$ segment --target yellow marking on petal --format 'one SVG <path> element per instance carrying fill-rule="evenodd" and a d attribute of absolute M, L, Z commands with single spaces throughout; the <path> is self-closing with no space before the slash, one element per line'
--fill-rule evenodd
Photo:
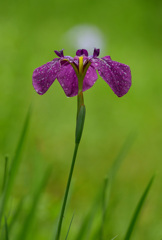
<path fill-rule="evenodd" d="M 79 59 L 79 74 L 82 74 L 83 72 L 83 56 L 80 56 Z"/>

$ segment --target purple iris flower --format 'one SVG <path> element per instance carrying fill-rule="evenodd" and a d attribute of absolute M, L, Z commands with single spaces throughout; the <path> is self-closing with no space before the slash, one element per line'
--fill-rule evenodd
<path fill-rule="evenodd" d="M 94 51 L 93 56 L 88 56 L 88 52 L 84 49 L 80 49 L 76 51 L 76 56 L 73 58 L 69 56 L 64 56 L 63 50 L 59 51 L 54 51 L 59 58 L 55 58 L 51 61 L 41 66 L 34 70 L 32 79 L 34 88 L 38 94 L 43 95 L 49 88 L 55 80 L 57 78 L 65 93 L 69 97 L 77 96 L 79 91 L 85 91 L 92 87 L 96 81 L 98 77 L 96 70 L 103 79 L 110 87 L 117 96 L 121 97 L 126 94 L 131 86 L 131 72 L 129 66 L 115 61 L 111 60 L 110 56 L 106 56 L 102 58 L 98 58 L 100 50 L 95 48 Z"/>

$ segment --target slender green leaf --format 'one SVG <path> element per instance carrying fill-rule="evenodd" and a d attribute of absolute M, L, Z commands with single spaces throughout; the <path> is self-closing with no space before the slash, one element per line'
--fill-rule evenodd
<path fill-rule="evenodd" d="M 100 193 L 100 200 L 102 203 L 102 208 L 101 215 L 102 213 L 101 220 L 101 224 L 99 228 L 97 229 L 95 235 L 94 233 L 94 238 L 97 239 L 101 239 L 101 240 L 105 237 L 103 237 L 104 228 L 104 224 L 106 217 L 107 210 L 110 197 L 111 189 L 113 182 L 122 163 L 129 151 L 135 139 L 135 134 L 130 134 L 123 145 L 120 151 L 112 165 L 105 178 L 103 190 Z"/>
<path fill-rule="evenodd" d="M 121 149 L 112 166 L 108 172 L 107 176 L 105 177 L 104 188 L 100 188 L 95 199 L 91 209 L 90 210 L 90 211 L 85 217 L 83 221 L 77 236 L 76 240 L 88 239 L 88 236 L 92 228 L 92 224 L 93 222 L 101 201 L 102 201 L 102 216 L 101 225 L 97 230 L 95 234 L 95 238 L 100 239 L 98 238 L 102 236 L 100 232 L 103 232 L 103 228 L 106 216 L 107 209 L 110 196 L 110 192 L 112 183 L 114 180 L 118 170 L 122 162 L 128 153 L 135 140 L 135 134 L 130 134 L 123 145 Z"/>
<path fill-rule="evenodd" d="M 0 225 L 1 223 L 2 217 L 4 212 L 10 195 L 14 182 L 20 163 L 21 158 L 20 157 L 22 150 L 22 149 L 25 139 L 28 128 L 30 117 L 31 114 L 30 113 L 31 111 L 30 108 L 27 114 L 23 128 L 21 134 L 18 144 L 15 154 L 15 155 L 12 162 L 11 163 L 10 169 L 9 171 L 9 175 L 6 182 L 4 191 L 0 200 Z"/>
<path fill-rule="evenodd" d="M 100 194 L 98 194 L 88 214 L 87 213 L 84 219 L 77 235 L 75 239 L 77 240 L 88 239 L 89 239 L 89 235 L 92 228 L 92 225 L 96 214 L 99 207 L 99 204 L 98 203 L 100 198 Z"/>
<path fill-rule="evenodd" d="M 5 156 L 5 161 L 4 172 L 3 181 L 2 188 L 2 192 L 3 194 L 6 184 L 7 177 L 8 171 L 8 156 Z"/>
<path fill-rule="evenodd" d="M 51 167 L 47 169 L 41 181 L 40 186 L 39 184 L 37 191 L 36 189 L 35 195 L 33 199 L 33 201 L 28 214 L 26 218 L 18 235 L 17 240 L 26 240 L 27 238 L 32 225 L 34 216 L 35 214 L 39 199 L 40 199 L 41 195 L 42 194 L 45 187 L 49 178 L 51 171 Z"/>
<path fill-rule="evenodd" d="M 113 239 L 110 240 L 112 240 L 116 239 L 118 236 L 117 234 Z"/>
<path fill-rule="evenodd" d="M 102 196 L 102 216 L 101 223 L 100 232 L 99 236 L 100 240 L 103 240 L 104 238 L 104 228 L 106 213 L 107 208 L 106 197 L 106 192 L 108 185 L 109 179 L 106 177 L 104 181 L 103 191 Z"/>
<path fill-rule="evenodd" d="M 149 182 L 139 201 L 139 202 L 134 213 L 131 221 L 127 231 L 126 235 L 124 239 L 127 240 L 129 240 L 133 231 L 134 227 L 140 212 L 142 208 L 148 193 L 152 185 L 154 179 L 154 175 Z"/>
<path fill-rule="evenodd" d="M 122 162 L 125 158 L 130 150 L 130 149 L 134 142 L 136 135 L 131 133 L 127 138 L 121 149 L 114 162 L 112 166 L 108 172 L 108 176 L 111 180 L 112 181 L 115 177 L 119 168 L 120 167 Z"/>
<path fill-rule="evenodd" d="M 9 240 L 8 227 L 7 220 L 5 216 L 5 240 Z"/>
<path fill-rule="evenodd" d="M 22 209 L 23 204 L 23 200 L 21 200 L 18 205 L 14 213 L 14 215 L 13 215 L 11 220 L 9 224 L 8 225 L 8 229 L 10 233 L 11 233 L 11 232 L 13 228 L 15 223 L 16 223 L 20 213 Z"/>
<path fill-rule="evenodd" d="M 67 234 L 65 240 L 67 240 L 69 233 L 72 223 L 74 217 L 74 213 L 71 219 L 70 223 Z"/>
<path fill-rule="evenodd" d="M 132 146 L 136 137 L 136 135 L 131 133 L 127 138 L 120 151 L 115 160 L 113 164 L 108 172 L 107 177 L 109 180 L 109 184 L 107 184 L 107 189 L 105 189 L 105 203 L 106 201 L 105 213 L 107 210 L 107 209 L 110 197 L 111 189 L 113 182 L 122 163 L 125 158 L 130 150 L 130 149 Z M 105 214 L 106 216 L 106 212 Z"/>
<path fill-rule="evenodd" d="M 84 219 L 80 228 L 79 229 L 78 233 L 76 237 L 76 240 L 80 240 L 84 239 L 85 233 L 87 232 L 89 224 L 91 217 L 91 213 L 90 213 L 86 215 Z"/>

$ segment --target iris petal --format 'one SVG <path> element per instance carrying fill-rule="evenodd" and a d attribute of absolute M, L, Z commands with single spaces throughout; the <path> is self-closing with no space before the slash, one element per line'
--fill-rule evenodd
<path fill-rule="evenodd" d="M 129 66 L 115 61 L 112 61 L 110 57 L 108 56 L 106 56 L 101 59 L 97 58 L 98 59 L 91 59 L 92 65 L 93 66 L 97 69 L 100 76 L 107 82 L 110 87 L 118 97 L 121 97 L 126 94 L 131 86 L 131 72 Z"/>
<path fill-rule="evenodd" d="M 98 57 L 100 53 L 100 49 L 98 49 L 94 48 L 93 57 L 94 58 Z"/>
<path fill-rule="evenodd" d="M 76 55 L 79 56 L 84 55 L 88 57 L 88 51 L 85 49 L 79 49 L 76 51 Z"/>
<path fill-rule="evenodd" d="M 61 69 L 59 73 L 58 72 L 58 76 L 57 78 L 65 93 L 68 97 L 70 97 L 74 96 L 78 94 L 78 80 L 75 72 L 73 68 L 70 64 L 69 62 L 68 64 L 64 65 L 61 66 Z"/>
<path fill-rule="evenodd" d="M 58 59 L 54 59 L 54 60 L 45 64 L 34 70 L 32 78 L 32 80 L 34 88 L 38 94 L 42 95 L 46 92 L 57 77 L 57 74 L 60 69 L 60 64 Z"/>
<path fill-rule="evenodd" d="M 83 91 L 85 91 L 92 87 L 96 81 L 98 77 L 98 76 L 95 69 L 90 65 L 86 73 L 85 77 L 83 81 Z"/>

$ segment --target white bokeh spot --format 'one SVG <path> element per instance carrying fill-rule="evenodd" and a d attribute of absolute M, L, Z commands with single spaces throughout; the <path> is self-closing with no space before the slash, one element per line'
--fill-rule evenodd
<path fill-rule="evenodd" d="M 92 55 L 93 53 L 94 48 L 100 48 L 102 52 L 103 51 L 107 50 L 107 44 L 105 44 L 105 37 L 99 28 L 93 25 L 89 25 L 83 24 L 85 25 L 77 25 L 73 27 L 66 32 L 63 37 L 64 46 L 66 47 L 65 45 L 69 45 L 67 47 L 69 47 L 73 50 L 82 49 L 87 49 L 89 53 L 89 55 Z"/>

